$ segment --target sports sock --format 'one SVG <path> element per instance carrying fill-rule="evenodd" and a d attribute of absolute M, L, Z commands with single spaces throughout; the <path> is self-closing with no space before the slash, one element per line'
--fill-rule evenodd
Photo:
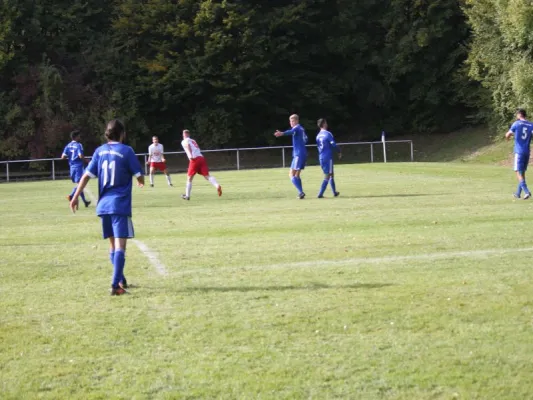
<path fill-rule="evenodd" d="M 522 188 L 522 182 L 519 182 L 517 189 L 517 190 L 516 194 L 518 198 L 519 197 L 521 196 Z"/>
<path fill-rule="evenodd" d="M 171 185 L 172 184 L 170 175 L 168 174 L 167 173 L 166 177 L 168 185 Z"/>
<path fill-rule="evenodd" d="M 187 182 L 186 187 L 186 197 L 190 197 L 191 192 L 192 188 L 192 182 Z"/>
<path fill-rule="evenodd" d="M 530 194 L 530 192 L 527 186 L 525 178 L 522 182 L 521 180 L 521 185 L 523 190 L 526 194 Z"/>
<path fill-rule="evenodd" d="M 153 174 L 150 174 L 149 176 L 150 184 L 153 185 Z"/>
<path fill-rule="evenodd" d="M 70 195 L 71 199 L 73 197 L 77 189 L 77 185 L 76 187 L 74 187 Z"/>
<path fill-rule="evenodd" d="M 329 181 L 330 183 L 330 184 L 333 194 L 336 194 L 336 189 L 335 182 L 333 177 L 331 177 Z"/>
<path fill-rule="evenodd" d="M 328 179 L 324 179 L 321 186 L 320 191 L 318 195 L 320 197 L 322 197 L 326 189 L 329 182 Z"/>
<path fill-rule="evenodd" d="M 122 280 L 125 263 L 125 254 L 124 250 L 120 249 L 115 251 L 113 264 L 114 268 L 113 279 L 112 283 L 113 287 L 117 287 L 120 281 Z"/>
<path fill-rule="evenodd" d="M 291 181 L 295 187 L 298 191 L 300 193 L 301 193 L 301 189 L 299 188 L 298 179 L 297 177 L 291 177 Z"/>
<path fill-rule="evenodd" d="M 113 250 L 114 251 L 110 251 L 109 254 L 110 260 L 113 265 L 114 263 L 115 251 Z"/>
<path fill-rule="evenodd" d="M 218 188 L 219 185 L 214 176 L 209 176 L 208 179 L 211 184 L 216 188 Z"/>
<path fill-rule="evenodd" d="M 84 203 L 87 203 L 83 190 L 80 194 L 80 196 L 81 198 Z"/>
<path fill-rule="evenodd" d="M 303 193 L 303 188 L 302 181 L 300 177 L 296 177 L 297 181 L 298 189 L 300 193 Z"/>

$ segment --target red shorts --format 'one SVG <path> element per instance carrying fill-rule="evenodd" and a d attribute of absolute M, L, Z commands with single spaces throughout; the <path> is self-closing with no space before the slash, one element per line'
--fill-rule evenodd
<path fill-rule="evenodd" d="M 167 169 L 166 164 L 165 162 L 151 162 L 150 164 L 150 168 L 153 169 L 158 170 L 163 172 L 163 171 Z"/>
<path fill-rule="evenodd" d="M 204 157 L 196 157 L 198 158 L 191 159 L 189 163 L 188 171 L 187 175 L 189 176 L 193 176 L 197 173 L 203 176 L 208 176 L 209 172 L 207 164 Z"/>

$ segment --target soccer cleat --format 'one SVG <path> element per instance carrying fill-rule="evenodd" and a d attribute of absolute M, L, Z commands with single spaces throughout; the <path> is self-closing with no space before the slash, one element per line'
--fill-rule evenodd
<path fill-rule="evenodd" d="M 87 201 L 86 203 L 85 201 L 85 206 L 86 208 L 89 207 L 90 203 L 91 205 L 91 201 Z"/>
<path fill-rule="evenodd" d="M 340 192 L 335 192 L 334 196 L 337 197 L 340 195 Z"/>
<path fill-rule="evenodd" d="M 110 291 L 110 295 L 113 296 L 118 296 L 123 295 L 128 293 L 125 289 L 119 286 L 118 287 L 114 287 L 112 286 Z"/>
<path fill-rule="evenodd" d="M 150 187 L 154 187 L 154 184 L 150 184 Z"/>
<path fill-rule="evenodd" d="M 513 197 L 517 199 L 520 199 L 520 195 L 516 194 L 518 193 L 513 193 Z"/>
<path fill-rule="evenodd" d="M 324 196 L 322 195 L 318 195 L 317 198 L 324 198 Z"/>
<path fill-rule="evenodd" d="M 181 198 L 185 200 L 190 200 L 190 198 L 184 194 L 183 195 L 182 193 Z"/>
<path fill-rule="evenodd" d="M 128 288 L 128 284 L 126 279 L 123 275 L 123 279 L 119 282 L 119 287 L 123 288 L 121 289 L 126 289 Z"/>
<path fill-rule="evenodd" d="M 301 192 L 298 196 L 299 199 L 304 199 L 305 197 L 305 193 L 303 192 Z"/>
<path fill-rule="evenodd" d="M 169 187 L 173 187 L 173 184 L 171 183 L 170 182 Z"/>
<path fill-rule="evenodd" d="M 531 193 L 526 193 L 524 197 L 524 200 L 526 200 L 530 198 L 531 197 Z"/>
<path fill-rule="evenodd" d="M 73 196 L 69 195 L 66 197 L 69 202 L 72 201 L 72 197 Z"/>
<path fill-rule="evenodd" d="M 219 198 L 222 194 L 222 189 L 221 185 L 218 185 L 217 190 Z"/>

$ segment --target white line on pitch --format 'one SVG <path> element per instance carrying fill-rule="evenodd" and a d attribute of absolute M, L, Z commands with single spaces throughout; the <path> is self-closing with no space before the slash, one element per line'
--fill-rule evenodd
<path fill-rule="evenodd" d="M 204 272 L 223 271 L 236 271 L 244 269 L 242 268 L 253 270 L 263 270 L 293 268 L 316 267 L 322 267 L 342 265 L 349 265 L 353 266 L 371 264 L 391 263 L 405 261 L 430 260 L 448 259 L 460 257 L 467 258 L 479 258 L 516 253 L 533 252 L 533 246 L 526 248 L 496 249 L 475 250 L 418 254 L 393 256 L 375 257 L 364 257 L 335 260 L 321 260 L 261 265 L 257 266 L 245 266 L 202 268 L 179 271 L 179 273 L 184 275 Z"/>
<path fill-rule="evenodd" d="M 152 251 L 148 246 L 141 241 L 137 239 L 130 239 L 148 259 L 155 268 L 160 275 L 168 275 L 168 272 L 165 266 L 160 261 L 158 257 L 156 252 Z M 85 191 L 88 195 L 95 206 L 97 202 L 96 198 L 90 189 L 86 187 Z"/>

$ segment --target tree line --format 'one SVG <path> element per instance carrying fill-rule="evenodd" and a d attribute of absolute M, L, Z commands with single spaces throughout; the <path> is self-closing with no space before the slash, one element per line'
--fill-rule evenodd
<path fill-rule="evenodd" d="M 178 146 L 181 129 L 189 128 L 205 147 L 263 146 L 273 143 L 272 131 L 287 126 L 289 113 L 299 113 L 308 131 L 314 132 L 317 117 L 328 117 L 339 136 L 351 139 L 377 137 L 382 130 L 399 133 L 447 131 L 466 123 L 488 121 L 497 126 L 506 123 L 515 106 L 530 106 L 533 92 L 532 42 L 532 7 L 521 0 L 297 0 L 273 0 L 258 2 L 239 0 L 91 0 L 0 0 L 0 159 L 54 156 L 60 151 L 72 129 L 80 129 L 88 149 L 99 144 L 105 121 L 118 116 L 126 122 L 129 144 L 143 147 L 156 134 L 169 149 Z"/>

